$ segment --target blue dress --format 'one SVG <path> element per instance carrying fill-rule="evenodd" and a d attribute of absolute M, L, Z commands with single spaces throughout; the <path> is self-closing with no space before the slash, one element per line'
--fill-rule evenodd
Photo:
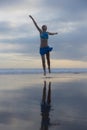
<path fill-rule="evenodd" d="M 53 50 L 53 48 L 48 46 L 46 47 L 40 48 L 40 54 L 42 55 L 46 54 L 51 51 Z"/>
<path fill-rule="evenodd" d="M 45 47 L 41 48 L 40 49 L 40 54 L 42 55 L 46 54 L 51 51 L 52 51 L 53 48 L 48 46 Z M 48 33 L 49 32 L 42 32 L 40 35 L 41 39 L 48 39 L 49 38 Z"/>

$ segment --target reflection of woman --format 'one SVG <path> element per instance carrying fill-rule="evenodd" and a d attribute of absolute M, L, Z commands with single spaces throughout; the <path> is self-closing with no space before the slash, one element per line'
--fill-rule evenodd
<path fill-rule="evenodd" d="M 48 128 L 50 124 L 50 118 L 49 117 L 50 108 L 51 108 L 51 82 L 49 82 L 48 94 L 46 98 L 46 81 L 44 81 L 43 95 L 42 95 L 42 102 L 41 102 L 41 115 L 42 115 L 41 129 L 40 130 L 48 130 Z M 47 98 L 47 99 L 46 99 Z"/>
<path fill-rule="evenodd" d="M 54 35 L 59 33 L 55 33 L 47 32 L 47 26 L 45 25 L 42 26 L 42 29 L 40 28 L 39 27 L 34 19 L 30 14 L 29 16 L 32 20 L 33 22 L 40 34 L 41 43 L 40 46 L 40 52 L 42 60 L 42 64 L 44 72 L 44 75 L 46 75 L 46 71 L 45 58 L 45 53 L 46 55 L 47 61 L 49 73 L 51 72 L 50 69 L 50 50 L 51 52 L 53 48 L 48 46 L 48 41 L 49 35 Z"/>
<path fill-rule="evenodd" d="M 60 125 L 59 121 L 58 123 L 53 122 L 55 123 L 51 123 L 50 121 L 50 117 L 51 103 L 51 82 L 49 82 L 48 88 L 48 92 L 46 92 L 46 81 L 44 81 L 43 93 L 42 94 L 41 108 L 41 114 L 42 118 L 41 122 L 41 126 L 40 130 L 48 130 L 49 128 L 49 126 L 55 126 Z M 48 94 L 48 95 L 47 96 L 47 94 Z"/>

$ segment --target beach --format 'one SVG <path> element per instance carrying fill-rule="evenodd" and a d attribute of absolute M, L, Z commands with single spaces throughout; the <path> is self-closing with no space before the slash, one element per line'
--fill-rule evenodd
<path fill-rule="evenodd" d="M 87 130 L 87 73 L 76 73 L 78 74 L 72 73 L 53 73 L 51 74 L 46 75 L 48 76 L 43 76 L 43 74 L 1 74 L 0 77 L 0 130 L 70 130 L 78 130 L 76 129 L 83 130 Z M 43 95 L 44 87 L 46 88 L 46 94 L 45 92 L 46 100 L 45 107 L 40 105 L 43 105 L 42 100 Z M 48 107 L 47 100 L 49 85 L 50 87 L 50 107 Z"/>

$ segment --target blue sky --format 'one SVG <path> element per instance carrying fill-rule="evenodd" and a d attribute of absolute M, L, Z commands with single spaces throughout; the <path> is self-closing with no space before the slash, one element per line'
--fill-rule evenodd
<path fill-rule="evenodd" d="M 35 18 L 37 22 L 40 27 L 45 23 L 48 27 L 48 31 L 51 32 L 58 32 L 59 34 L 54 36 L 50 36 L 49 41 L 49 45 L 54 47 L 52 54 L 51 52 L 51 61 L 52 67 L 59 67 L 57 68 L 64 67 L 62 68 L 71 67 L 78 68 L 80 67 L 87 68 L 87 0 L 52 0 L 54 1 L 46 0 L 0 0 L 0 68 L 32 68 L 30 67 L 36 68 L 41 67 L 41 61 L 39 53 L 39 49 L 40 41 L 39 34 L 38 32 L 34 26 L 31 19 L 29 19 L 28 15 L 30 14 L 31 15 Z"/>

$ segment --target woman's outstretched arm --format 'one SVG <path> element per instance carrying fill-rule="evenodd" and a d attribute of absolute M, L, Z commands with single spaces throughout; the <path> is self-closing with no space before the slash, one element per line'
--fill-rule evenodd
<path fill-rule="evenodd" d="M 38 25 L 37 24 L 33 17 L 30 15 L 29 16 L 32 20 L 34 24 L 40 33 L 41 31 L 42 33 L 42 31 Z"/>
<path fill-rule="evenodd" d="M 54 33 L 48 32 L 49 35 L 55 35 L 59 33 L 56 32 Z"/>

